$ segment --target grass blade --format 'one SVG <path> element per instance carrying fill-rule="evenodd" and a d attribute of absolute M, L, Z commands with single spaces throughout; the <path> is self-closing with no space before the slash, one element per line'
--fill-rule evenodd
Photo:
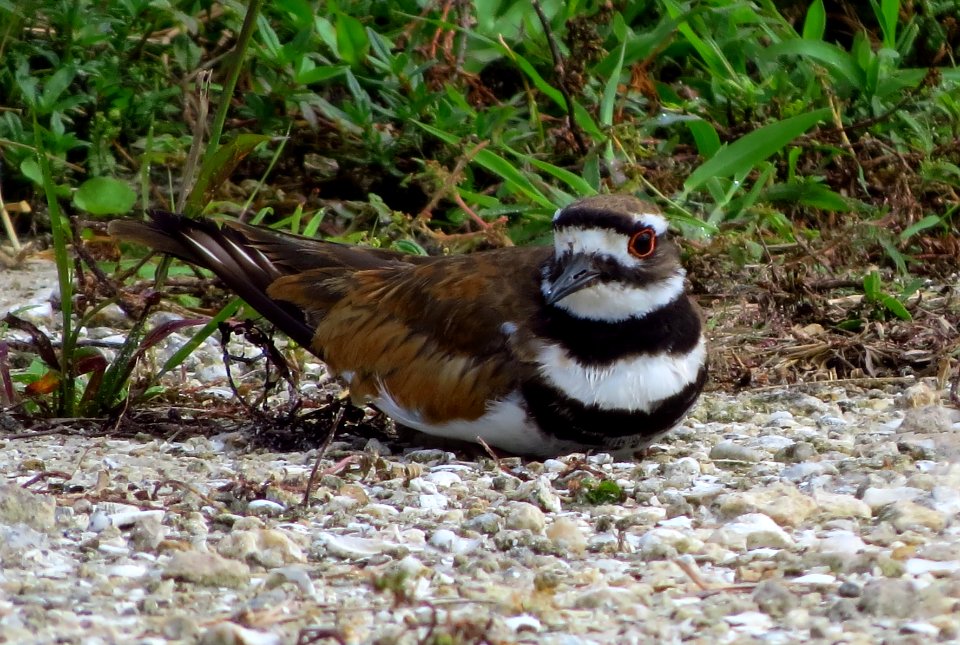
<path fill-rule="evenodd" d="M 788 143 L 820 121 L 830 118 L 830 109 L 825 108 L 779 121 L 762 127 L 746 135 L 729 145 L 722 148 L 711 158 L 695 170 L 684 184 L 684 191 L 688 193 L 698 188 L 711 178 L 745 174 L 757 164 L 784 148 Z"/>

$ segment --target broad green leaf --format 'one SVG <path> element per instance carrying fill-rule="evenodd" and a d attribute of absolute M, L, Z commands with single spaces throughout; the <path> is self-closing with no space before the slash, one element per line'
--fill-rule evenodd
<path fill-rule="evenodd" d="M 893 296 L 888 294 L 881 294 L 878 301 L 888 310 L 902 320 L 907 321 L 912 320 L 912 316 L 906 308 L 903 303 L 898 300 Z"/>
<path fill-rule="evenodd" d="M 548 198 L 531 182 L 529 178 L 517 169 L 509 162 L 488 149 L 483 149 L 474 157 L 474 161 L 489 171 L 501 177 L 512 189 L 519 190 L 529 199 L 544 207 L 550 208 L 554 207 L 553 202 Z"/>
<path fill-rule="evenodd" d="M 699 55 L 713 75 L 719 78 L 726 78 L 732 75 L 733 69 L 717 44 L 711 37 L 702 37 L 695 33 L 691 25 L 686 19 L 678 24 L 677 29 Z M 661 0 L 669 16 L 674 19 L 680 19 L 684 12 L 680 5 L 673 0 Z"/>
<path fill-rule="evenodd" d="M 827 107 L 818 110 L 779 121 L 762 127 L 721 148 L 715 155 L 695 170 L 684 184 L 685 191 L 689 192 L 701 186 L 708 180 L 715 177 L 729 177 L 735 175 L 744 175 L 757 164 L 784 148 L 787 144 L 819 122 L 829 118 L 831 113 Z"/>
<path fill-rule="evenodd" d="M 557 166 L 548 162 L 543 161 L 533 156 L 518 152 L 506 146 L 502 147 L 511 154 L 550 175 L 569 186 L 578 196 L 586 196 L 595 195 L 597 191 L 593 187 L 590 183 L 580 176 L 563 168 Z"/>
<path fill-rule="evenodd" d="M 391 243 L 391 249 L 410 255 L 427 256 L 428 254 L 424 248 L 414 241 L 409 239 L 401 239 Z"/>
<path fill-rule="evenodd" d="M 279 37 L 273 29 L 268 20 L 262 13 L 257 16 L 257 31 L 261 39 L 269 59 L 275 62 L 284 63 L 282 46 Z"/>
<path fill-rule="evenodd" d="M 906 259 L 894 243 L 891 237 L 883 235 L 878 238 L 879 243 L 884 249 L 888 256 L 894 263 L 901 274 L 907 274 L 907 266 Z"/>
<path fill-rule="evenodd" d="M 126 182 L 110 177 L 94 177 L 83 182 L 73 196 L 73 201 L 76 207 L 95 216 L 124 214 L 130 212 L 136 202 L 137 196 L 135 192 Z"/>
<path fill-rule="evenodd" d="M 20 170 L 23 175 L 38 185 L 42 185 L 43 181 L 42 172 L 38 163 L 35 158 L 29 157 L 21 161 Z"/>
<path fill-rule="evenodd" d="M 883 45 L 887 48 L 894 48 L 896 44 L 896 31 L 900 8 L 900 4 L 899 0 L 880 0 L 879 7 L 876 0 L 871 0 L 871 4 L 883 34 Z"/>
<path fill-rule="evenodd" d="M 905 229 L 900 234 L 900 240 L 905 241 L 914 235 L 922 231 L 936 226 L 940 224 L 942 220 L 941 217 L 934 215 L 928 215 Z"/>
<path fill-rule="evenodd" d="M 872 271 L 863 277 L 863 287 L 865 295 L 872 300 L 877 300 L 882 292 L 881 291 L 881 281 L 879 273 L 876 271 Z"/>
<path fill-rule="evenodd" d="M 803 39 L 808 40 L 822 41 L 826 25 L 826 11 L 822 0 L 814 0 L 814 2 L 809 6 L 804 23 L 802 35 Z"/>
<path fill-rule="evenodd" d="M 770 61 L 774 61 L 781 56 L 799 56 L 811 59 L 822 64 L 831 72 L 835 79 L 841 79 L 858 90 L 862 90 L 865 85 L 865 74 L 851 55 L 836 45 L 820 41 L 795 39 L 781 42 L 773 45 L 762 51 L 761 57 Z"/>
<path fill-rule="evenodd" d="M 334 21 L 337 37 L 337 51 L 342 60 L 353 66 L 357 66 L 365 60 L 370 44 L 366 31 L 362 23 L 354 17 L 338 12 Z"/>
<path fill-rule="evenodd" d="M 618 91 L 626 46 L 626 41 L 623 41 L 620 47 L 617 61 L 606 82 L 600 107 L 599 121 L 601 125 L 608 127 L 612 126 L 613 122 L 613 117 Z"/>
<path fill-rule="evenodd" d="M 63 93 L 71 84 L 76 75 L 76 68 L 71 65 L 69 66 L 61 67 L 44 82 L 40 100 L 39 108 L 41 113 L 49 113 L 55 108 L 57 101 Z"/>
<path fill-rule="evenodd" d="M 698 151 L 701 157 L 708 159 L 712 157 L 721 148 L 721 143 L 718 135 L 714 127 L 709 122 L 700 119 L 686 121 L 686 124 L 692 135 Z"/>
<path fill-rule="evenodd" d="M 798 203 L 825 211 L 844 212 L 852 210 L 855 206 L 851 201 L 821 184 L 794 182 L 772 185 L 765 191 L 764 196 L 765 201 L 774 202 L 787 202 Z"/>
<path fill-rule="evenodd" d="M 296 82 L 303 85 L 307 85 L 328 80 L 342 75 L 349 67 L 344 65 L 338 66 L 317 66 L 311 59 L 304 57 L 299 62 L 296 67 L 295 78 Z"/>

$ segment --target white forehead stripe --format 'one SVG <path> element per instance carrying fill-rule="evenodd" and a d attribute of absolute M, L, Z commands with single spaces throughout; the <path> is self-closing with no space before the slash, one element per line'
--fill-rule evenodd
<path fill-rule="evenodd" d="M 605 256 L 613 259 L 625 267 L 639 267 L 643 261 L 631 255 L 628 250 L 629 237 L 611 229 L 593 228 L 586 229 L 567 227 L 556 231 L 554 239 L 556 252 L 558 256 L 566 253 Z"/>
<path fill-rule="evenodd" d="M 651 227 L 655 232 L 657 236 L 663 235 L 669 229 L 669 224 L 665 217 L 656 213 L 642 213 L 633 215 L 638 221 Z"/>

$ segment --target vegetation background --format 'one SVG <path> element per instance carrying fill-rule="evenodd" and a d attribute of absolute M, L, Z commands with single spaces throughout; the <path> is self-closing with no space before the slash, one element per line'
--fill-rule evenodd
<path fill-rule="evenodd" d="M 55 339 L 11 316 L 4 323 L 30 333 L 32 362 L 14 361 L 0 332 L 0 402 L 54 415 L 115 413 L 133 392 L 149 393 L 156 376 L 131 388 L 133 368 L 143 351 L 175 328 L 146 329 L 146 313 L 157 300 L 142 280 L 194 275 L 120 250 L 104 233 L 106 219 L 156 208 L 239 218 L 296 232 L 420 253 L 461 252 L 483 247 L 545 241 L 553 210 L 579 196 L 611 191 L 645 194 L 661 205 L 684 236 L 691 278 L 717 332 L 715 381 L 722 386 L 760 385 L 799 378 L 890 378 L 919 373 L 948 378 L 960 354 L 955 290 L 960 252 L 960 74 L 954 55 L 960 40 L 960 0 L 706 1 L 350 0 L 201 1 L 197 0 L 0 0 L 0 176 L 7 238 L 0 260 L 12 267 L 27 254 L 17 238 L 27 233 L 47 238 L 60 270 L 62 327 Z M 119 303 L 134 321 L 127 345 L 106 354 L 79 342 L 91 317 L 110 303 Z M 237 310 L 236 301 L 219 310 L 195 337 L 197 343 Z M 181 305 L 210 308 L 210 298 L 198 292 L 178 295 Z"/>

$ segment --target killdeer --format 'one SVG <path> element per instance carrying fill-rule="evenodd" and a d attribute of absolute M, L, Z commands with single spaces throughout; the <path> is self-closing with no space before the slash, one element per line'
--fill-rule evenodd
<path fill-rule="evenodd" d="M 487 444 L 515 454 L 543 457 L 590 449 L 624 454 L 636 451 L 675 425 L 695 402 L 707 377 L 707 355 L 699 312 L 686 294 L 678 249 L 668 238 L 668 223 L 653 205 L 633 197 L 608 195 L 585 198 L 557 211 L 553 221 L 554 247 L 507 248 L 451 257 L 424 257 L 310 239 L 233 222 L 220 227 L 208 220 L 193 220 L 165 212 L 152 212 L 150 222 L 114 221 L 110 233 L 207 268 L 281 331 L 316 355 L 347 383 L 353 400 L 374 405 L 401 424 L 432 435 Z"/>

